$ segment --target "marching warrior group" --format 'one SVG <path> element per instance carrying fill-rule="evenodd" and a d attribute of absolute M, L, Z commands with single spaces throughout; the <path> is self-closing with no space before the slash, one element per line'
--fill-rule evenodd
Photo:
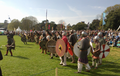
<path fill-rule="evenodd" d="M 32 32 L 28 34 L 29 33 L 22 33 L 21 35 L 21 39 L 24 43 L 25 45 L 25 41 L 27 45 L 27 40 L 35 41 L 37 45 L 38 44 L 39 44 L 43 41 L 48 41 L 52 39 L 52 40 L 57 41 L 58 39 L 62 39 L 65 43 L 67 47 L 67 43 L 69 43 L 72 49 L 73 49 L 74 46 L 77 41 L 81 41 L 81 44 L 76 47 L 78 47 L 80 52 L 78 58 L 78 72 L 76 73 L 81 73 L 83 66 L 84 64 L 86 68 L 86 72 L 90 72 L 90 68 L 95 66 L 95 69 L 97 69 L 99 64 L 101 65 L 102 63 L 102 58 L 99 58 L 101 48 L 101 45 L 108 43 L 109 42 L 105 40 L 105 36 L 107 35 L 105 32 L 101 31 L 93 31 L 95 32 L 88 31 L 82 30 L 84 31 L 72 31 L 74 30 L 66 31 L 50 31 L 46 30 L 48 31 L 42 30 L 44 31 L 38 31 Z M 66 47 L 66 49 L 65 53 L 61 58 L 60 56 L 60 61 L 61 59 L 60 65 L 66 66 L 67 64 L 66 65 L 66 60 L 70 58 L 72 59 L 72 62 L 70 63 L 74 63 L 76 62 L 75 60 L 75 56 L 74 51 L 72 57 L 68 52 Z M 9 34 L 7 35 L 8 39 L 8 45 L 10 45 L 10 47 L 8 47 L 6 54 L 7 56 L 8 50 L 9 50 L 11 54 L 12 57 L 12 53 L 11 50 L 13 45 L 15 46 L 14 40 L 13 37 L 9 37 L 13 35 Z M 91 49 L 92 57 L 92 66 L 90 67 L 89 62 L 88 64 L 88 59 L 87 54 L 88 56 L 88 51 L 87 51 L 89 47 L 92 47 Z M 48 50 L 47 48 L 41 48 L 41 47 L 40 45 L 40 49 L 42 49 L 42 52 L 40 53 L 44 53 L 47 54 Z M 90 42 L 95 43 L 95 49 L 91 44 L 90 46 Z M 53 59 L 53 53 L 50 54 L 51 58 L 49 59 Z M 54 55 L 57 57 L 57 54 Z"/>

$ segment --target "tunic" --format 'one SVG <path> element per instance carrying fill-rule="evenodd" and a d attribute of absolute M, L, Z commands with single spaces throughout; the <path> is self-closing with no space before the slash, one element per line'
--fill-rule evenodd
<path fill-rule="evenodd" d="M 90 47 L 89 40 L 88 38 L 83 38 L 81 41 L 81 43 L 79 47 L 80 51 L 78 59 L 78 63 L 79 62 L 83 64 L 87 64 L 88 62 L 87 53 L 87 49 Z"/>
<path fill-rule="evenodd" d="M 62 39 L 65 43 L 66 45 L 66 53 L 67 51 L 67 46 L 68 40 L 66 36 L 63 36 Z"/>

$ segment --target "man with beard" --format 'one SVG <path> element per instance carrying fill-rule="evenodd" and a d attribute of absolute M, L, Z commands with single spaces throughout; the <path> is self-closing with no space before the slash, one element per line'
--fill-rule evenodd
<path fill-rule="evenodd" d="M 66 59 L 67 47 L 64 55 L 65 56 L 60 57 L 61 63 L 60 61 L 60 65 L 66 66 L 67 64 L 66 63 Z M 65 43 L 66 47 L 67 46 L 68 40 L 64 31 L 62 34 L 62 39 Z"/>
<path fill-rule="evenodd" d="M 79 45 L 78 46 L 78 47 L 80 51 L 78 59 L 78 72 L 75 73 L 81 73 L 83 66 L 84 64 L 86 68 L 86 72 L 90 72 L 90 68 L 91 69 L 88 62 L 87 54 L 87 50 L 90 46 L 89 42 L 90 42 L 88 38 L 87 37 L 87 33 L 83 31 L 82 34 L 81 44 Z"/>
<path fill-rule="evenodd" d="M 70 44 L 73 49 L 74 44 L 77 42 L 76 35 L 75 37 L 74 33 L 72 29 L 70 32 L 69 40 L 68 41 Z M 72 62 L 70 63 L 75 63 L 75 55 L 73 51 Z"/>

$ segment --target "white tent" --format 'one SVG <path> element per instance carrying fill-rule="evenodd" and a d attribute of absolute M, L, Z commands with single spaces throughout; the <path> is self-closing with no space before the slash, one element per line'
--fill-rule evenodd
<path fill-rule="evenodd" d="M 16 32 L 21 32 L 22 31 L 19 26 L 16 30 Z"/>

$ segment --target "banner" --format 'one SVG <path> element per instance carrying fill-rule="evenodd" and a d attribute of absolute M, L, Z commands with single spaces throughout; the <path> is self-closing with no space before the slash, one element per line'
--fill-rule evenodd
<path fill-rule="evenodd" d="M 50 29 L 50 25 L 48 25 L 48 29 Z"/>
<path fill-rule="evenodd" d="M 104 22 L 105 18 L 106 13 L 103 13 L 103 25 L 105 25 L 105 20 Z"/>

